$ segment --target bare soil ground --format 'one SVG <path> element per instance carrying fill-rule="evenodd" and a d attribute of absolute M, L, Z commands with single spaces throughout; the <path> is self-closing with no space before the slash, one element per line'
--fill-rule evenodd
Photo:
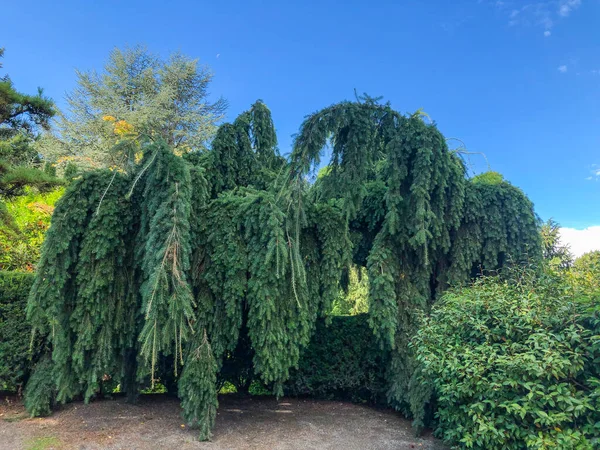
<path fill-rule="evenodd" d="M 0 450 L 99 449 L 192 449 L 223 450 L 252 449 L 256 450 L 329 449 L 358 450 L 373 449 L 444 449 L 440 443 L 429 436 L 415 438 L 409 422 L 392 411 L 336 401 L 322 401 L 284 398 L 279 401 L 268 397 L 241 398 L 229 395 L 221 397 L 213 441 L 205 443 L 197 442 L 197 432 L 183 425 L 177 399 L 159 395 L 142 396 L 138 405 L 127 404 L 123 398 L 98 401 L 86 405 L 77 401 L 60 408 L 49 417 L 32 419 L 28 418 L 20 401 L 13 398 L 0 398 Z"/>

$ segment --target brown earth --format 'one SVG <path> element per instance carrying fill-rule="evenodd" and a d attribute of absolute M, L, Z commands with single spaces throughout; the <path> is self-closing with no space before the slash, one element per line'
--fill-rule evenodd
<path fill-rule="evenodd" d="M 142 396 L 138 405 L 127 404 L 123 398 L 98 401 L 86 405 L 80 402 L 75 402 L 60 408 L 49 417 L 32 419 L 28 418 L 20 401 L 9 397 L 0 402 L 0 449 L 15 450 L 86 449 L 195 449 L 220 450 L 253 449 L 257 450 L 326 449 L 360 450 L 373 449 L 444 449 L 440 443 L 429 436 L 415 438 L 409 422 L 393 411 L 337 401 L 322 401 L 284 398 L 279 401 L 269 397 L 242 398 L 230 395 L 221 396 L 216 425 L 212 442 L 202 443 L 197 440 L 197 432 L 183 425 L 178 400 L 160 395 Z"/>

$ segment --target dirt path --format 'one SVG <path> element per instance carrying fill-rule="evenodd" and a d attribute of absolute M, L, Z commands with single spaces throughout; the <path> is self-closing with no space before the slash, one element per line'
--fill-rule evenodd
<path fill-rule="evenodd" d="M 155 395 L 142 397 L 139 405 L 129 405 L 122 399 L 98 401 L 87 405 L 77 402 L 63 407 L 48 418 L 27 419 L 21 404 L 17 402 L 9 404 L 5 401 L 0 405 L 0 449 L 14 450 L 85 449 L 193 449 L 222 450 L 253 449 L 257 450 L 326 449 L 360 450 L 371 449 L 444 449 L 439 442 L 431 438 L 415 438 L 409 422 L 393 412 L 349 403 L 295 399 L 251 398 L 222 396 L 212 443 L 201 443 L 196 440 L 196 431 L 183 427 L 177 399 Z"/>

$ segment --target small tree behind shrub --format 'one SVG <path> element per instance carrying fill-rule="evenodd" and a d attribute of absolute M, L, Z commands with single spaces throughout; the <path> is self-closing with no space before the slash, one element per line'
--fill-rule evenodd
<path fill-rule="evenodd" d="M 589 297 L 568 284 L 561 274 L 525 272 L 511 272 L 510 279 L 485 278 L 472 286 L 447 293 L 435 307 L 430 317 L 426 318 L 414 341 L 418 359 L 422 366 L 424 383 L 429 383 L 437 397 L 438 434 L 447 442 L 463 448 L 490 449 L 512 449 L 535 448 L 579 449 L 598 448 L 600 441 L 598 398 L 598 349 L 597 311 Z"/>

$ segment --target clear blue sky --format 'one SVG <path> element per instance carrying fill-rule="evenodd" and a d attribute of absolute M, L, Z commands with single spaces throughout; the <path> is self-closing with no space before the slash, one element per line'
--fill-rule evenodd
<path fill-rule="evenodd" d="M 20 90 L 32 92 L 39 85 L 62 106 L 64 93 L 75 87 L 75 69 L 101 69 L 111 48 L 141 43 L 163 56 L 176 49 L 211 66 L 216 76 L 211 91 L 228 99 L 231 119 L 260 97 L 273 111 L 282 151 L 287 152 L 304 116 L 337 101 L 353 98 L 354 89 L 374 96 L 381 95 L 400 111 L 411 112 L 423 107 L 447 137 L 461 138 L 472 152 L 485 152 L 492 167 L 531 196 L 542 219 L 553 217 L 564 226 L 582 228 L 600 223 L 600 0 L 567 0 L 495 1 L 491 0 L 369 1 L 211 1 L 159 1 L 95 2 L 73 1 L 3 1 L 0 46 L 7 47 L 4 68 Z"/>

